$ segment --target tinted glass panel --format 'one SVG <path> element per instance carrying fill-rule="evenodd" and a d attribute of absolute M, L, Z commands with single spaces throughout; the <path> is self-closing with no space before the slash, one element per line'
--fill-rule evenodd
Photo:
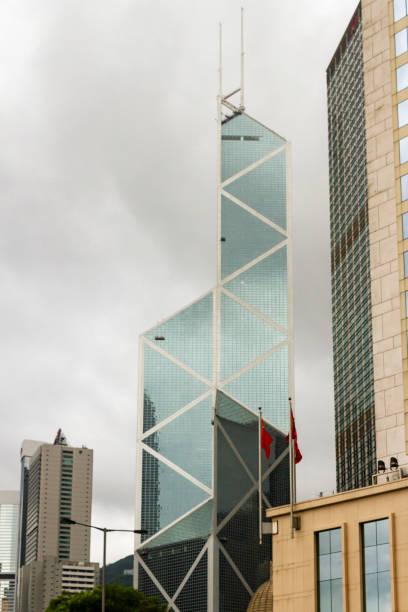
<path fill-rule="evenodd" d="M 406 100 L 398 104 L 398 124 L 400 128 L 408 123 L 408 100 Z"/>
<path fill-rule="evenodd" d="M 285 141 L 280 137 L 254 120 L 243 114 L 237 116 L 222 125 L 222 136 L 238 136 L 239 140 L 222 140 L 222 180 L 224 181 L 263 157 L 268 154 L 284 145 Z M 259 138 L 250 140 L 244 138 L 250 136 Z"/>
<path fill-rule="evenodd" d="M 342 612 L 342 563 L 341 540 L 341 528 L 323 531 L 317 534 L 318 572 L 319 612 L 327 611 L 330 612 Z"/>
<path fill-rule="evenodd" d="M 209 386 L 146 344 L 144 350 L 144 383 L 145 387 L 144 418 L 144 431 L 149 429 L 209 390 Z"/>
<path fill-rule="evenodd" d="M 144 439 L 144 443 L 151 447 L 157 452 L 209 487 L 212 487 L 211 436 L 211 430 L 208 426 L 212 416 L 212 395 L 197 404 L 150 436 Z"/>
<path fill-rule="evenodd" d="M 242 267 L 269 250 L 284 240 L 285 236 L 268 225 L 227 198 L 223 196 L 222 201 L 221 224 L 222 228 L 221 230 L 224 240 L 221 244 L 222 256 L 222 263 L 221 268 L 222 278 L 224 278 Z"/>
<path fill-rule="evenodd" d="M 287 273 L 287 247 L 284 246 L 275 252 L 225 284 L 225 288 L 261 313 L 265 315 L 274 322 L 286 329 L 288 325 Z"/>
<path fill-rule="evenodd" d="M 407 28 L 404 28 L 403 30 L 395 34 L 395 55 L 398 56 L 404 53 L 408 50 L 408 43 Z"/>
<path fill-rule="evenodd" d="M 404 137 L 406 138 L 402 138 L 399 142 L 400 154 L 400 162 L 401 164 L 406 162 L 407 160 L 408 162 L 408 137 Z"/>
<path fill-rule="evenodd" d="M 211 293 L 159 326 L 146 333 L 146 337 L 162 349 L 193 369 L 211 381 L 212 375 L 213 343 L 213 294 Z"/>
<path fill-rule="evenodd" d="M 402 201 L 404 201 L 408 199 L 408 175 L 403 175 L 401 178 L 401 197 Z"/>
<path fill-rule="evenodd" d="M 404 65 L 398 68 L 396 72 L 397 76 L 397 91 L 400 91 L 404 89 L 408 86 L 408 64 L 404 64 Z"/>
<path fill-rule="evenodd" d="M 284 229 L 286 228 L 286 152 L 282 151 L 254 169 L 240 177 L 224 188 L 224 189 L 252 208 Z"/>
<path fill-rule="evenodd" d="M 408 238 L 408 213 L 404 213 L 402 216 L 402 227 L 403 239 L 404 239 Z"/>
<path fill-rule="evenodd" d="M 405 16 L 406 16 L 407 13 L 406 0 L 394 0 L 394 21 L 397 21 Z"/>
<path fill-rule="evenodd" d="M 286 335 L 223 293 L 221 299 L 221 380 L 226 379 L 286 339 Z"/>
<path fill-rule="evenodd" d="M 363 524 L 364 576 L 365 611 L 369 612 L 373 611 L 378 612 L 391 612 L 390 577 L 390 561 L 388 537 L 389 524 L 387 519 L 381 520 Z"/>

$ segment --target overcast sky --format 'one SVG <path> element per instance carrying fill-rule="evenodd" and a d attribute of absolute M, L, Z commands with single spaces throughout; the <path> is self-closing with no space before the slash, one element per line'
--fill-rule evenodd
<path fill-rule="evenodd" d="M 215 286 L 216 240 L 216 108 L 219 20 L 224 23 L 225 89 L 236 88 L 239 75 L 239 34 L 240 0 L 2 0 L 0 7 L 0 250 L 0 312 L 1 400 L 0 490 L 19 487 L 19 447 L 24 437 L 52 442 L 60 426 L 71 444 L 94 448 L 94 484 L 93 523 L 121 528 L 133 528 L 138 334 Z M 325 71 L 356 5 L 356 0 L 246 0 L 246 111 L 292 142 L 293 159 L 296 385 L 297 430 L 304 460 L 298 467 L 298 497 L 306 498 L 335 488 L 330 306 L 328 165 Z M 132 539 L 118 534 L 109 536 L 108 560 L 115 560 L 132 552 Z M 101 561 L 101 540 L 93 537 L 92 559 Z"/>

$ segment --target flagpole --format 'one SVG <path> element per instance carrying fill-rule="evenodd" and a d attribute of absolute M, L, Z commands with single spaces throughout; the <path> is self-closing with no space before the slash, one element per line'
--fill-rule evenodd
<path fill-rule="evenodd" d="M 261 447 L 262 425 L 262 407 L 259 407 L 258 435 L 258 486 L 259 508 L 259 543 L 261 546 L 263 542 L 262 535 L 262 466 Z"/>
<path fill-rule="evenodd" d="M 291 399 L 289 396 L 288 406 L 289 404 L 289 449 L 290 479 L 290 526 L 291 538 L 295 537 L 294 536 L 293 521 L 293 507 L 294 501 L 293 497 L 294 473 L 294 455 L 292 421 L 292 416 Z"/>

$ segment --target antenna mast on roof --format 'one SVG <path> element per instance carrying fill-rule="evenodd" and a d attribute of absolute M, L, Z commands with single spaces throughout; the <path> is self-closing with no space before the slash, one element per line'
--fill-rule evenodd
<path fill-rule="evenodd" d="M 241 42 L 240 65 L 240 86 L 231 92 L 224 96 L 222 92 L 222 24 L 219 22 L 219 95 L 219 99 L 222 105 L 226 107 L 235 114 L 244 112 L 245 108 L 244 103 L 244 29 L 244 10 L 241 6 Z M 240 103 L 238 107 L 228 100 L 237 93 L 240 93 Z"/>
<path fill-rule="evenodd" d="M 244 53 L 244 9 L 241 5 L 241 74 L 240 97 L 240 110 L 244 110 Z"/>

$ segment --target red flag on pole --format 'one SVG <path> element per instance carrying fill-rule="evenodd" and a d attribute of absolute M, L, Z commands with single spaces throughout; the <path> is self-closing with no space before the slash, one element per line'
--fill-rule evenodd
<path fill-rule="evenodd" d="M 295 459 L 294 457 L 295 464 L 299 463 L 302 459 L 302 455 L 299 449 L 297 439 L 297 434 L 293 413 L 291 408 L 290 410 L 291 432 L 291 436 L 294 441 L 294 443 Z M 286 441 L 289 442 L 289 432 L 286 437 Z"/>
<path fill-rule="evenodd" d="M 265 451 L 265 455 L 268 460 L 270 456 L 270 446 L 273 441 L 273 439 L 269 434 L 265 428 L 263 419 L 261 419 L 261 448 Z"/>

